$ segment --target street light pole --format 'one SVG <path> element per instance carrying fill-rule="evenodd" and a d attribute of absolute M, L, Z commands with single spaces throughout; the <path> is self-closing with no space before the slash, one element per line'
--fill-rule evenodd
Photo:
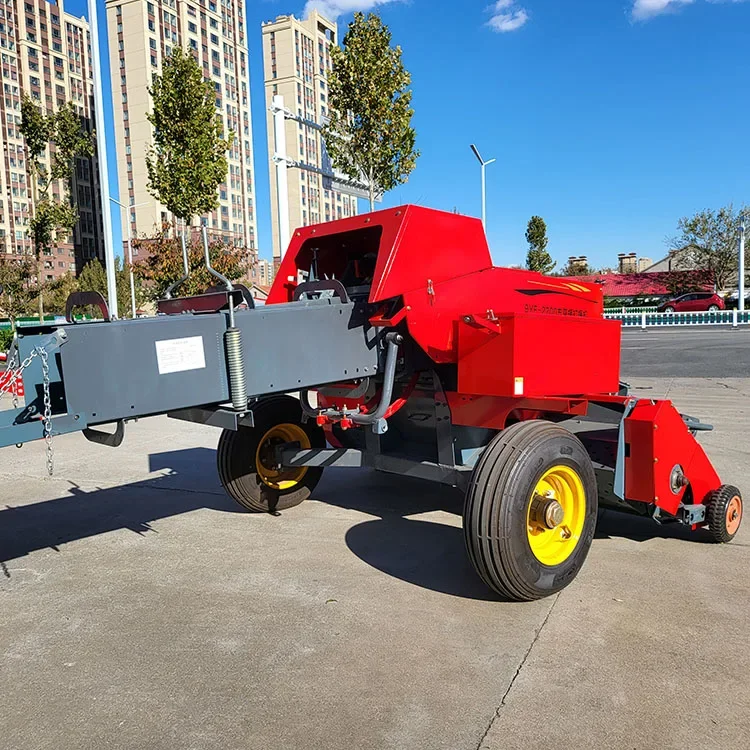
<path fill-rule="evenodd" d="M 481 181 L 482 203 L 482 220 L 483 226 L 486 231 L 486 167 L 496 161 L 495 158 L 485 161 L 484 161 L 475 145 L 471 143 L 470 147 L 480 164 L 481 170 Z"/>
<path fill-rule="evenodd" d="M 134 276 L 132 267 L 133 263 L 132 258 L 132 240 L 131 223 L 129 213 L 131 209 L 148 204 L 144 203 L 128 206 L 115 199 L 110 196 L 110 200 L 121 208 L 126 211 L 127 233 L 127 244 L 129 271 L 129 276 L 131 303 L 131 315 L 134 320 L 136 317 L 136 304 L 135 293 Z"/>
<path fill-rule="evenodd" d="M 742 212 L 740 219 L 739 263 L 739 294 L 738 305 L 741 312 L 745 310 L 745 244 L 746 216 Z"/>
<path fill-rule="evenodd" d="M 97 148 L 97 160 L 103 219 L 103 225 L 106 275 L 107 279 L 109 313 L 114 320 L 118 317 L 112 225 L 109 201 L 110 196 L 109 189 L 108 161 L 101 68 L 102 64 L 99 47 L 99 36 L 97 13 L 97 0 L 88 0 L 88 7 L 92 56 L 94 91 L 95 125 Z"/>

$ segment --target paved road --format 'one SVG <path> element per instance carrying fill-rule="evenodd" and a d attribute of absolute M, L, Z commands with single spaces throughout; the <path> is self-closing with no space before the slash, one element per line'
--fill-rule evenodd
<path fill-rule="evenodd" d="M 645 330 L 623 330 L 622 351 L 622 376 L 627 380 L 634 377 L 698 377 L 721 378 L 750 378 L 750 326 L 734 329 L 722 327 L 705 326 L 676 329 L 653 328 Z"/>
<path fill-rule="evenodd" d="M 57 474 L 45 480 L 42 444 L 1 450 L 0 561 L 0 747 L 15 750 L 102 748 L 121 750 L 434 750 L 657 748 L 744 748 L 750 735 L 750 630 L 747 625 L 750 558 L 750 524 L 732 545 L 713 546 L 677 530 L 603 513 L 589 560 L 578 579 L 558 596 L 528 605 L 500 602 L 483 587 L 466 560 L 460 528 L 461 498 L 449 490 L 365 471 L 328 471 L 311 501 L 278 517 L 244 515 L 219 489 L 214 468 L 216 431 L 160 418 L 133 424 L 120 450 L 94 446 L 77 434 L 56 439 Z M 639 393 L 670 396 L 690 413 L 711 418 L 718 428 L 701 438 L 720 472 L 749 494 L 750 380 L 638 379 Z"/>

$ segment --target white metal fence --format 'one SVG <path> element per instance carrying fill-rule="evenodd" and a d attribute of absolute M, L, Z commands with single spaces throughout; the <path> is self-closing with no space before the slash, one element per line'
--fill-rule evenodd
<path fill-rule="evenodd" d="M 641 306 L 629 307 L 623 306 L 620 308 L 605 308 L 604 312 L 608 315 L 620 315 L 640 313 L 646 313 L 657 312 L 658 307 L 654 305 L 652 306 Z"/>
<path fill-rule="evenodd" d="M 704 312 L 661 313 L 656 312 L 620 313 L 605 312 L 604 317 L 608 319 L 620 320 L 624 327 L 639 327 L 643 329 L 654 327 L 707 325 L 730 325 L 735 328 L 741 325 L 750 325 L 750 311 L 739 311 L 735 309 L 722 311 Z"/>

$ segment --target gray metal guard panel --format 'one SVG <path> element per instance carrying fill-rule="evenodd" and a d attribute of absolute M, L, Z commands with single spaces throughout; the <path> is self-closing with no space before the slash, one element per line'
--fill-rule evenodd
<path fill-rule="evenodd" d="M 193 406 L 223 403 L 229 400 L 228 379 L 223 337 L 228 324 L 226 314 L 184 315 L 65 326 L 68 340 L 59 348 L 68 412 L 85 412 L 90 424 L 161 413 Z M 252 396 L 285 392 L 372 374 L 377 366 L 378 353 L 373 331 L 367 332 L 353 321 L 354 305 L 333 300 L 318 300 L 265 307 L 236 313 L 236 325 L 242 332 L 248 393 Z M 205 365 L 182 371 L 165 372 L 164 361 L 160 372 L 156 343 L 200 337 Z"/>
<path fill-rule="evenodd" d="M 354 303 L 342 303 L 334 298 L 316 301 L 302 301 L 286 304 L 271 305 L 236 313 L 236 324 L 242 331 L 247 390 L 250 397 L 276 392 L 290 392 L 306 387 L 355 379 L 373 375 L 378 365 L 376 329 L 363 330 L 361 313 L 355 313 Z"/>

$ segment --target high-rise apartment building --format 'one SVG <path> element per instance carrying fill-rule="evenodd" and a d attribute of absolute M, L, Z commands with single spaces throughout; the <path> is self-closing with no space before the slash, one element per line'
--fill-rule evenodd
<path fill-rule="evenodd" d="M 0 173 L 0 257 L 19 257 L 34 254 L 33 244 L 28 232 L 33 210 L 33 190 L 21 129 L 21 103 L 24 92 L 28 94 L 46 114 L 72 101 L 86 128 L 93 129 L 93 88 L 89 23 L 65 12 L 62 1 L 52 3 L 45 0 L 6 0 L 0 4 L 0 46 L 3 94 L 0 104 L 0 128 L 4 157 Z M 101 222 L 101 202 L 95 157 L 78 159 L 72 185 L 72 195 L 78 206 L 80 220 L 70 236 L 58 244 L 52 254 L 44 258 L 44 281 L 50 281 L 69 271 L 77 273 L 87 261 L 95 257 L 104 258 Z M 59 181 L 50 187 L 50 193 L 65 201 L 65 187 Z"/>
<path fill-rule="evenodd" d="M 278 17 L 262 26 L 266 103 L 269 108 L 275 95 L 283 96 L 285 107 L 299 118 L 319 125 L 323 123 L 328 111 L 327 75 L 331 67 L 329 48 L 337 43 L 337 25 L 316 11 L 312 11 L 306 20 L 300 20 L 291 15 Z M 320 133 L 317 129 L 299 121 L 288 119 L 285 124 L 286 155 L 298 165 L 289 169 L 288 186 L 289 226 L 293 228 L 332 220 L 357 214 L 357 197 L 335 188 L 330 178 L 320 174 L 319 170 L 330 174 L 330 168 Z M 267 110 L 267 120 L 273 236 L 273 258 L 278 259 L 281 253 L 278 224 L 278 206 L 273 119 L 272 113 Z"/>
<path fill-rule="evenodd" d="M 152 141 L 152 128 L 146 116 L 151 104 L 149 91 L 155 74 L 160 72 L 163 61 L 177 44 L 192 52 L 203 69 L 204 77 L 214 85 L 217 111 L 221 116 L 226 132 L 232 131 L 236 138 L 227 155 L 229 167 L 226 182 L 219 187 L 219 207 L 209 215 L 195 220 L 195 224 L 204 223 L 212 236 L 254 251 L 256 244 L 256 226 L 248 58 L 244 3 L 240 0 L 107 0 L 110 59 L 114 104 L 120 200 L 131 207 L 128 218 L 133 236 L 152 234 L 174 218 L 147 190 L 146 152 Z"/>
<path fill-rule="evenodd" d="M 249 279 L 255 285 L 263 287 L 269 287 L 272 285 L 276 275 L 276 267 L 273 261 L 263 259 L 259 259 L 250 270 Z"/>

